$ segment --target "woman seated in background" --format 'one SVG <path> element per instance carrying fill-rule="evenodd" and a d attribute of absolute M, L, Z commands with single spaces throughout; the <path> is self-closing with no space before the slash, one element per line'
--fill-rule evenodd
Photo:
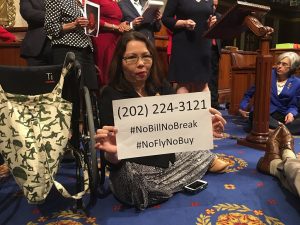
<path fill-rule="evenodd" d="M 300 58 L 298 54 L 294 52 L 286 52 L 279 55 L 277 60 L 276 67 L 272 71 L 271 89 L 270 104 L 270 123 L 269 125 L 270 129 L 275 129 L 279 126 L 279 122 L 284 123 L 291 133 L 294 135 L 300 134 L 300 117 L 299 113 L 300 93 L 300 78 L 295 77 L 294 73 L 300 64 Z M 240 104 L 240 112 L 243 117 L 249 117 L 249 121 L 247 131 L 250 131 L 252 127 L 253 112 L 248 113 L 249 102 L 254 95 L 255 91 L 255 87 L 253 86 L 246 92 Z"/>
<path fill-rule="evenodd" d="M 110 81 L 108 86 L 104 87 L 101 98 L 100 117 L 102 128 L 98 130 L 95 138 L 97 143 L 96 148 L 105 152 L 105 156 L 111 167 L 110 176 L 110 187 L 115 196 L 121 201 L 127 204 L 135 206 L 138 209 L 144 209 L 151 205 L 160 203 L 168 199 L 175 193 L 183 190 L 184 186 L 191 182 L 202 178 L 207 171 L 216 172 L 223 172 L 229 164 L 217 158 L 215 154 L 208 150 L 151 156 L 128 159 L 119 161 L 117 156 L 116 135 L 117 129 L 114 125 L 112 102 L 114 100 L 149 96 L 175 94 L 175 92 L 159 70 L 157 54 L 153 43 L 146 38 L 142 33 L 133 31 L 123 34 L 117 45 L 110 69 Z M 213 119 L 214 136 L 219 136 L 223 129 L 226 122 L 220 114 L 214 114 Z"/>

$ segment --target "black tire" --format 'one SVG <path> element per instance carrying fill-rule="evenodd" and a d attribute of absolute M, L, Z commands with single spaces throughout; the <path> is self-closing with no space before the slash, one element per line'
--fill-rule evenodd
<path fill-rule="evenodd" d="M 90 201 L 92 205 L 96 203 L 97 197 L 97 188 L 99 184 L 99 171 L 98 166 L 97 153 L 95 147 L 96 142 L 94 138 L 95 134 L 94 118 L 93 113 L 93 108 L 92 108 L 90 92 L 86 86 L 84 86 L 83 89 L 85 104 L 86 113 L 87 121 L 86 126 L 87 124 L 86 130 L 87 130 L 90 137 L 89 140 L 88 147 L 88 151 L 90 152 L 87 152 L 88 156 L 88 165 L 90 172 L 90 188 L 91 194 Z"/>

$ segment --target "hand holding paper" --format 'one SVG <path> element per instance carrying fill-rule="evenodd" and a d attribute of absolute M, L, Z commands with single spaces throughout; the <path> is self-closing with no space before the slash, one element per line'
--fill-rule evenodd
<path fill-rule="evenodd" d="M 113 126 L 103 126 L 103 128 L 102 129 L 98 129 L 95 137 L 96 141 L 96 145 L 95 147 L 100 149 L 108 153 L 117 153 L 116 139 L 116 135 L 117 129 Z"/>
<path fill-rule="evenodd" d="M 164 4 L 164 2 L 159 0 L 148 0 L 145 4 L 142 10 L 142 14 L 143 18 L 144 18 L 143 23 L 149 23 L 153 22 L 153 21 L 158 19 L 157 12 L 161 9 Z"/>
<path fill-rule="evenodd" d="M 135 27 L 141 25 L 144 19 L 142 16 L 138 16 L 140 17 L 136 17 L 132 22 L 132 25 Z"/>

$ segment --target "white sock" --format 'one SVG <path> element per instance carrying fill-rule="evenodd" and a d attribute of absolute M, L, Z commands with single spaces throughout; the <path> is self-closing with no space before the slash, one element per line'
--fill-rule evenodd
<path fill-rule="evenodd" d="M 283 150 L 282 159 L 285 160 L 287 158 L 294 158 L 295 160 L 296 156 L 295 154 L 292 150 L 288 149 L 284 149 L 286 150 Z"/>
<path fill-rule="evenodd" d="M 277 176 L 279 173 L 277 169 L 278 165 L 283 161 L 280 159 L 275 159 L 271 161 L 270 164 L 270 174 L 275 175 L 273 176 Z"/>

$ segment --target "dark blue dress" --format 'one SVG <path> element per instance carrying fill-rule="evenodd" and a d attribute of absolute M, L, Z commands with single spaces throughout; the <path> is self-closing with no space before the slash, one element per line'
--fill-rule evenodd
<path fill-rule="evenodd" d="M 200 0 L 199 2 L 195 0 L 169 0 L 166 5 L 162 19 L 163 24 L 169 29 L 173 31 L 172 54 L 169 69 L 169 80 L 181 83 L 194 82 L 208 82 L 210 75 L 210 56 L 211 40 L 202 37 L 203 34 L 208 28 L 207 20 L 212 13 L 212 0 Z M 174 28 L 175 24 L 177 20 L 185 20 L 187 19 L 192 19 L 196 24 L 195 30 L 191 31 L 181 28 Z"/>

